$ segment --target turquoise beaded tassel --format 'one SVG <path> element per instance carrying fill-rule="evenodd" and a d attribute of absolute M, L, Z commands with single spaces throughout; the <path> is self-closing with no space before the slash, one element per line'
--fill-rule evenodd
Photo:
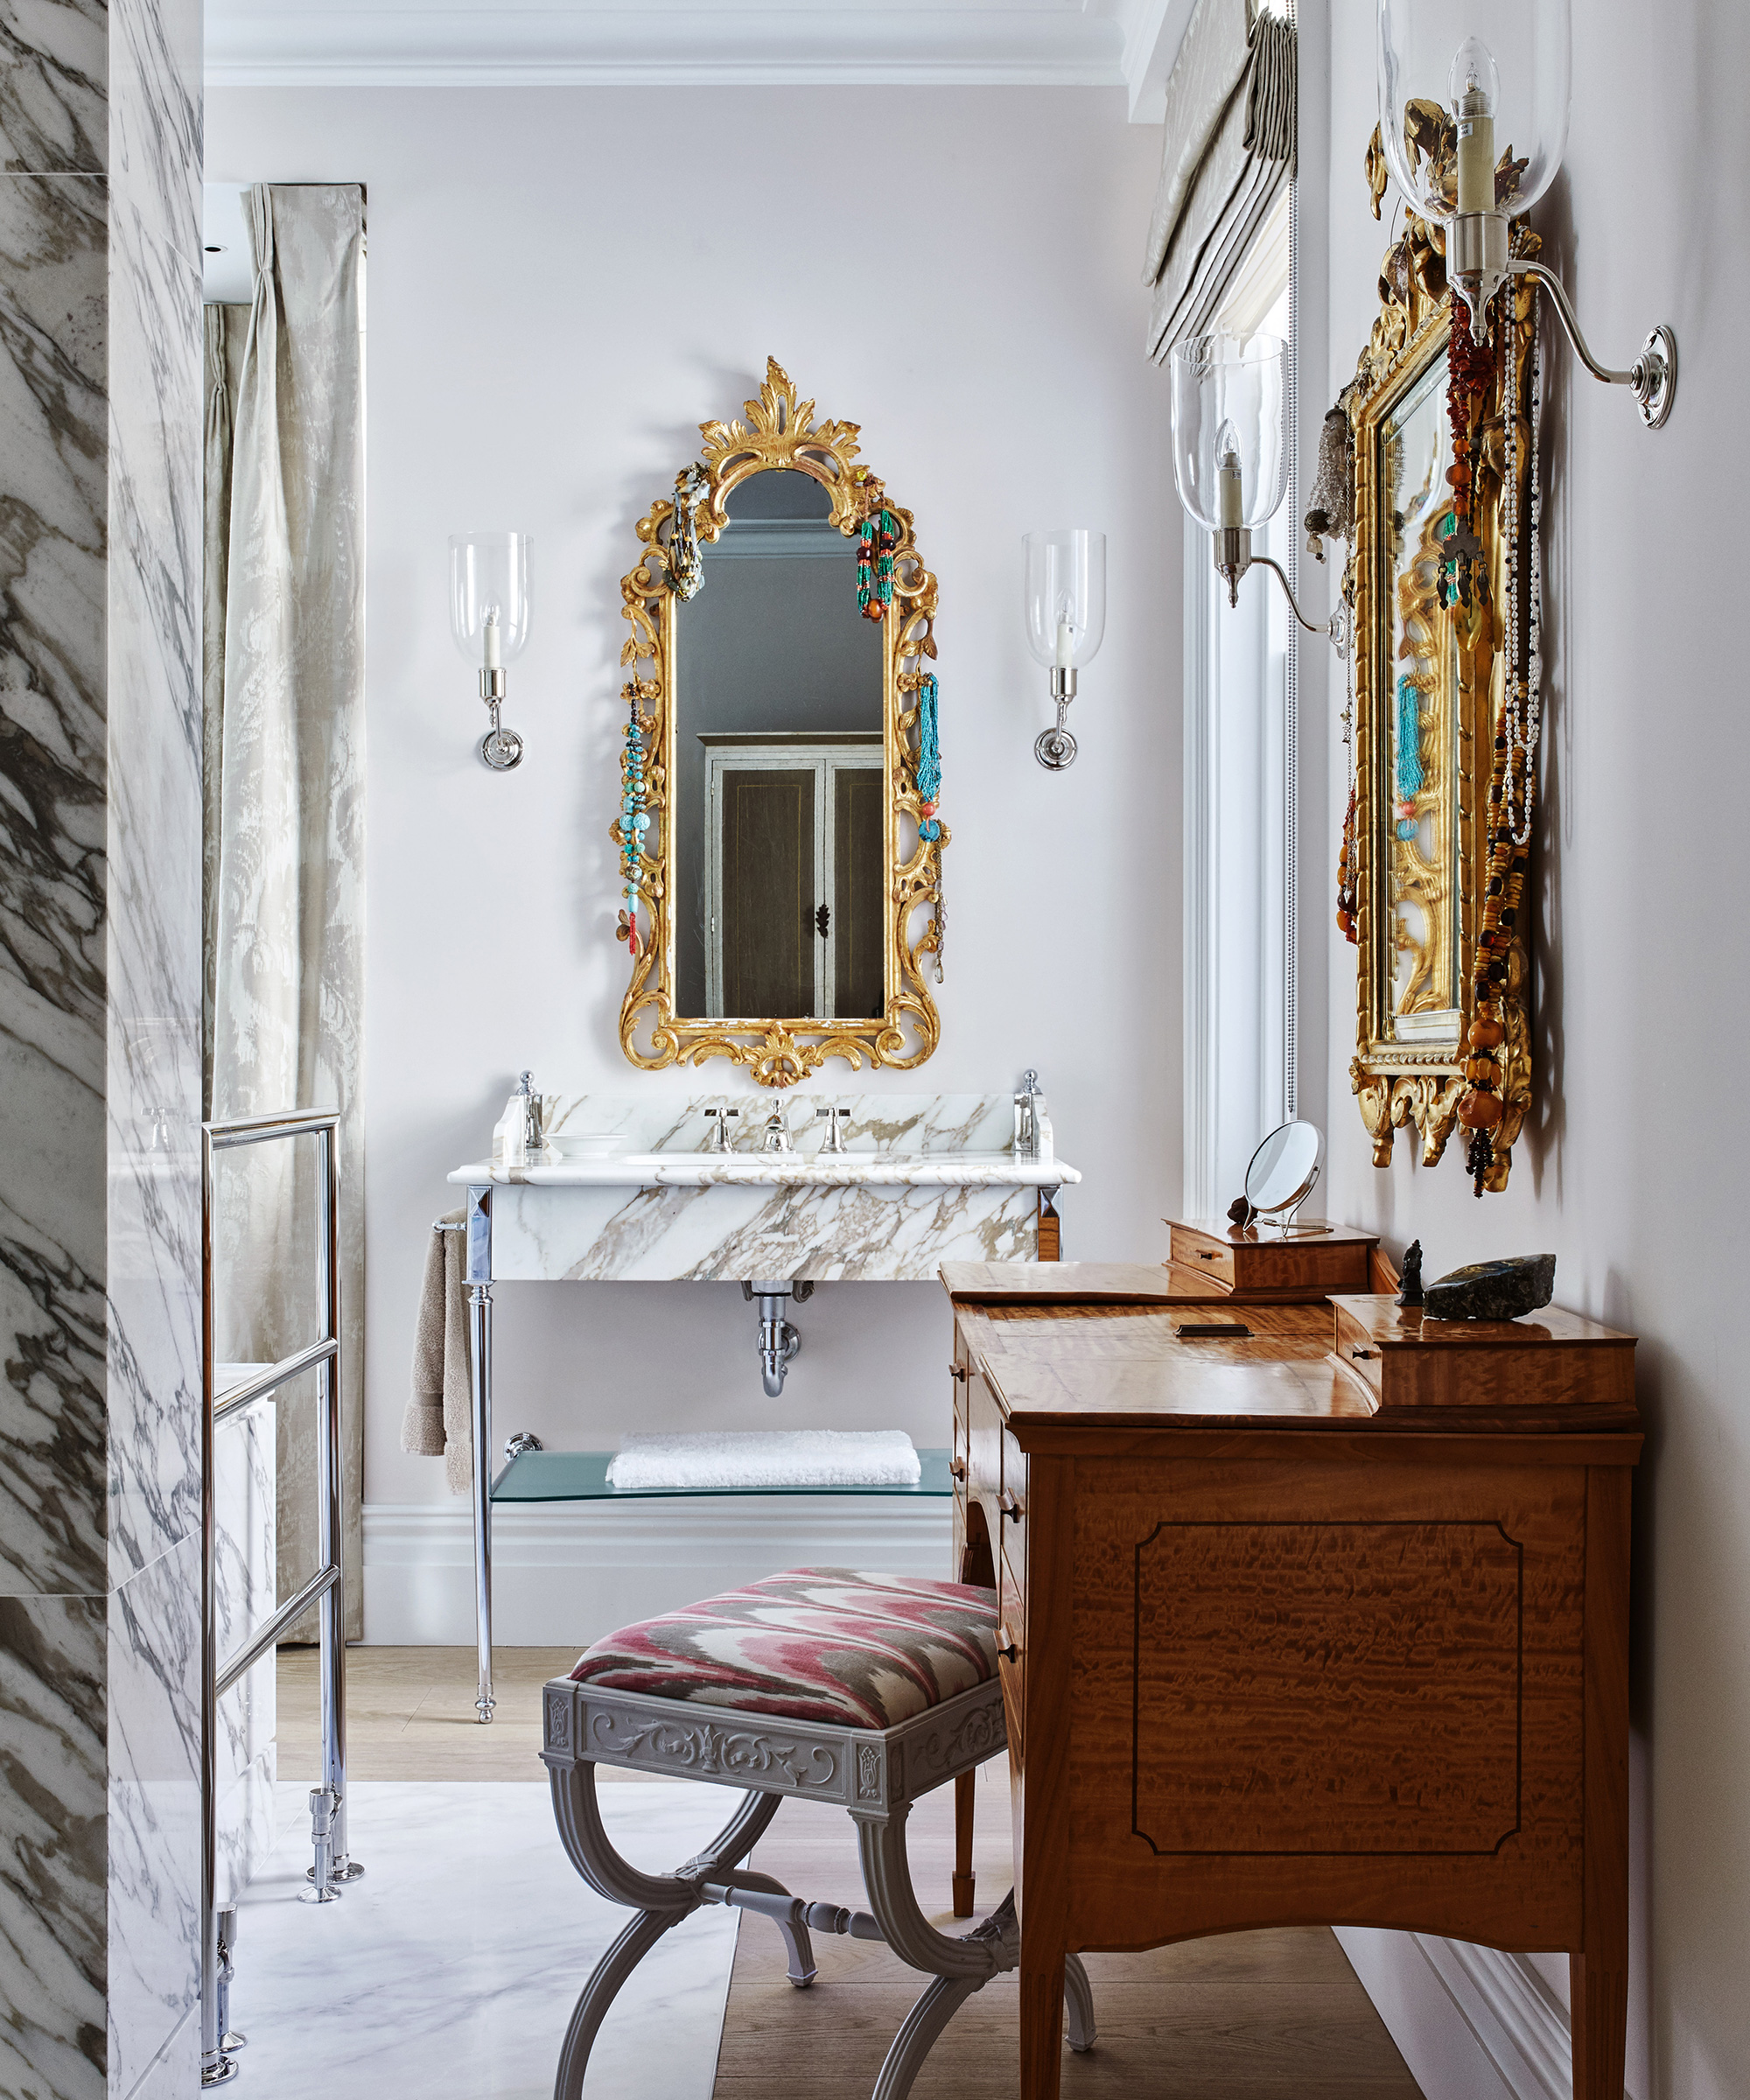
<path fill-rule="evenodd" d="M 918 714 L 919 749 L 916 774 L 920 811 L 920 836 L 934 844 L 941 838 L 942 829 L 938 816 L 941 778 L 937 718 L 938 686 L 934 674 L 924 673 L 920 682 Z"/>
<path fill-rule="evenodd" d="M 1398 798 L 1396 836 L 1405 842 L 1416 837 L 1419 827 L 1415 810 L 1415 798 L 1423 787 L 1424 776 L 1420 751 L 1420 697 L 1414 678 L 1405 676 L 1399 680 L 1396 773 Z"/>
<path fill-rule="evenodd" d="M 858 603 L 864 616 L 875 620 L 882 620 L 892 601 L 894 560 L 899 535 L 897 521 L 885 506 L 876 517 L 864 518 L 859 525 L 857 578 Z"/>
<path fill-rule="evenodd" d="M 636 682 L 628 690 L 630 712 L 623 751 L 620 827 L 624 902 L 618 930 L 619 937 L 627 940 L 630 955 L 635 958 L 641 953 L 636 918 L 642 851 L 651 820 L 646 806 L 646 738 L 640 722 Z"/>

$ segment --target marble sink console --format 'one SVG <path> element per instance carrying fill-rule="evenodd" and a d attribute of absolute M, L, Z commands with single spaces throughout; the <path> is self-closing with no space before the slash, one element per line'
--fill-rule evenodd
<path fill-rule="evenodd" d="M 1082 1178 L 1062 1160 L 1016 1158 L 1012 1149 L 1012 1096 L 881 1094 L 856 1096 L 706 1096 L 677 1102 L 603 1096 L 548 1096 L 550 1131 L 615 1132 L 626 1141 L 620 1154 L 508 1169 L 486 1159 L 456 1168 L 448 1180 L 459 1186 L 493 1185 L 492 1263 L 494 1279 L 613 1280 L 930 1280 L 942 1261 L 1036 1259 L 1040 1195 Z M 712 1152 L 707 1108 L 738 1110 L 732 1149 Z M 822 1105 L 850 1109 L 842 1154 L 827 1149 Z M 789 1152 L 760 1149 L 774 1104 L 791 1138 Z"/>

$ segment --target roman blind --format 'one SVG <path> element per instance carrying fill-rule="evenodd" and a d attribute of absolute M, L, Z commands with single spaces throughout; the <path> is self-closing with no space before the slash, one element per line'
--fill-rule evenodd
<path fill-rule="evenodd" d="M 1179 340 L 1208 329 L 1232 276 L 1279 192 L 1293 173 L 1296 136 L 1296 46 L 1293 22 L 1264 0 L 1198 0 L 1167 86 L 1163 166 L 1149 234 L 1144 282 L 1154 288 L 1147 338 L 1148 354 L 1164 363 Z"/>

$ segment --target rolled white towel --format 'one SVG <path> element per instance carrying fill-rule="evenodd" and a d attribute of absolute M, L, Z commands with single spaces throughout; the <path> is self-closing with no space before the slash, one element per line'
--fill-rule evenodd
<path fill-rule="evenodd" d="M 639 1435 L 627 1438 L 608 1466 L 608 1483 L 616 1489 L 907 1487 L 919 1483 L 921 1466 L 909 1436 L 899 1431 L 839 1432 L 801 1430 Z"/>

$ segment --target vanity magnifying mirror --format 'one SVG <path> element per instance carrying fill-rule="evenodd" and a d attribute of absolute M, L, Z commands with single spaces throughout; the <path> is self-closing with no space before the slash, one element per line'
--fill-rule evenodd
<path fill-rule="evenodd" d="M 1535 293 L 1525 276 L 1510 277 L 1494 308 L 1495 334 L 1487 350 L 1453 339 L 1446 262 L 1436 233 L 1410 214 L 1381 266 L 1379 308 L 1348 401 L 1354 459 L 1354 535 L 1348 581 L 1354 612 L 1352 833 L 1345 844 L 1354 874 L 1354 939 L 1357 948 L 1357 1043 L 1350 1076 L 1379 1166 L 1390 1162 L 1395 1129 L 1414 1126 L 1424 1165 L 1438 1162 L 1455 1126 L 1466 1087 L 1485 1076 L 1501 1106 L 1483 1186 L 1503 1189 L 1531 1091 L 1527 1019 L 1529 915 L 1501 893 L 1502 859 L 1492 854 L 1491 829 L 1528 836 L 1536 737 L 1535 668 Z M 1475 1051 L 1480 941 L 1488 931 L 1481 958 L 1495 1015 L 1482 1017 L 1487 1051 Z M 1504 802 L 1492 828 L 1490 796 L 1503 774 L 1497 735 L 1511 731 Z M 1376 134 L 1368 168 L 1377 213 L 1384 166 Z M 1513 254 L 1534 256 L 1538 237 L 1516 219 Z M 1510 476 L 1505 433 L 1511 419 L 1517 456 Z M 1502 710 L 1510 669 L 1518 710 Z"/>
<path fill-rule="evenodd" d="M 949 834 L 939 818 L 933 624 L 938 588 L 914 547 L 913 520 L 858 460 L 858 424 L 816 422 L 780 367 L 769 360 L 765 382 L 739 422 L 704 424 L 702 457 L 637 526 L 647 552 L 625 579 L 626 747 L 620 813 L 612 828 L 624 879 L 620 931 L 633 955 L 620 1021 L 624 1054 L 646 1070 L 728 1056 L 775 1088 L 792 1085 L 830 1059 L 911 1068 L 934 1050 L 940 1025 L 925 976 L 939 975 L 942 923 L 941 855 Z"/>
<path fill-rule="evenodd" d="M 1249 1228 L 1261 1222 L 1285 1234 L 1327 1235 L 1331 1228 L 1324 1223 L 1296 1228 L 1294 1219 L 1320 1179 L 1325 1152 L 1323 1132 L 1308 1122 L 1295 1120 L 1280 1125 L 1260 1142 L 1248 1166 L 1244 1182 L 1245 1226 Z"/>

